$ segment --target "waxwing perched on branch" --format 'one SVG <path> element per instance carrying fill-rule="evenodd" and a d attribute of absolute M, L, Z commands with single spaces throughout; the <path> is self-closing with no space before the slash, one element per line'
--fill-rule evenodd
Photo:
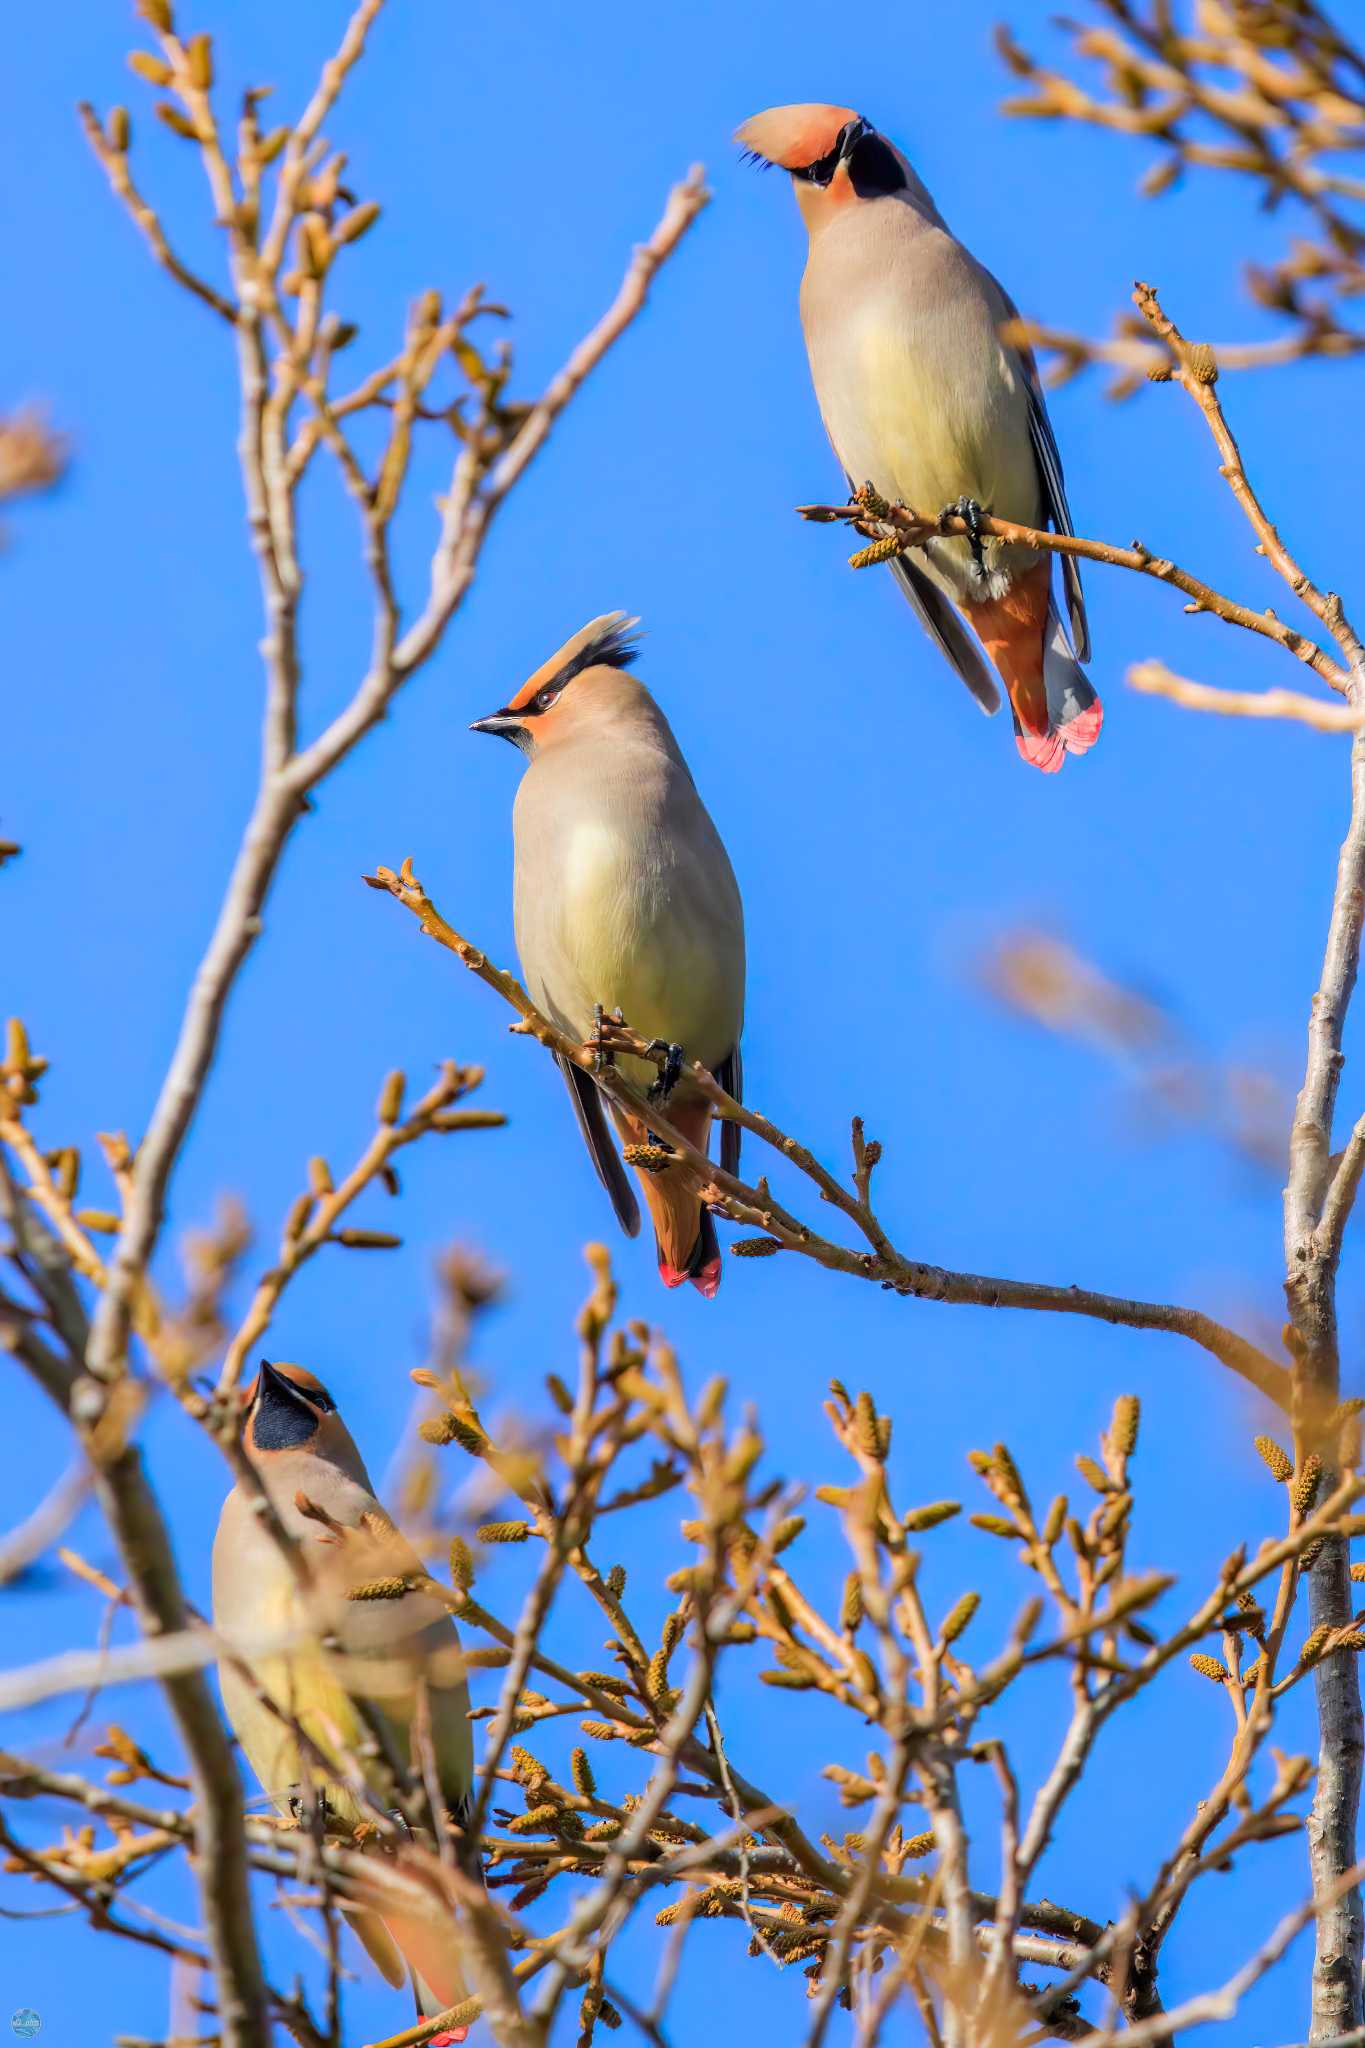
<path fill-rule="evenodd" d="M 539 1008 L 579 1041 L 593 1038 L 597 1012 L 620 1012 L 635 1031 L 675 1049 L 666 1075 L 666 1118 L 702 1152 L 708 1147 L 711 1107 L 676 1070 L 681 1053 L 697 1058 L 736 1099 L 741 1087 L 739 1043 L 744 1001 L 743 909 L 729 860 L 661 709 L 629 667 L 635 658 L 634 620 L 614 612 L 591 621 L 535 672 L 502 709 L 472 727 L 513 741 L 528 759 L 514 805 L 516 938 L 527 985 Z M 720 1282 L 720 1254 L 713 1218 L 689 1178 L 669 1164 L 646 1124 L 608 1104 L 612 1121 L 633 1165 L 653 1223 L 661 1277 L 670 1288 L 688 1279 L 709 1299 Z M 640 1210 L 604 1117 L 604 1099 L 588 1071 L 561 1060 L 587 1146 L 625 1232 L 637 1234 Z M 623 1055 L 620 1070 L 644 1090 L 658 1081 L 656 1067 Z M 729 1172 L 738 1169 L 739 1129 L 729 1121 L 722 1126 L 721 1162 Z"/>
<path fill-rule="evenodd" d="M 472 1782 L 472 1746 L 464 1662 L 454 1625 L 412 1551 L 379 1504 L 356 1446 L 321 1381 L 298 1365 L 262 1363 L 247 1397 L 242 1446 L 285 1530 L 298 1543 L 310 1588 L 302 1587 L 284 1552 L 253 1508 L 254 1494 L 239 1483 L 224 1503 L 213 1551 L 213 1623 L 227 1642 L 298 1632 L 301 1646 L 247 1662 L 222 1661 L 219 1677 L 229 1721 L 261 1786 L 281 1814 L 299 1817 L 322 1802 L 329 1822 L 354 1826 L 369 1817 L 347 1778 L 358 1768 L 379 1798 L 385 1792 L 374 1763 L 364 1763 L 378 1732 L 384 1753 L 422 1778 L 413 1725 L 424 1717 L 442 1797 L 457 1820 L 467 1811 Z M 353 1886 L 345 1912 L 374 1962 L 395 1987 L 410 1976 L 420 2018 L 438 2013 L 466 1998 L 456 1905 L 432 1848 L 413 1838 L 409 1847 L 366 1841 L 365 1877 Z M 336 1770 L 320 1770 L 291 1724 L 295 1723 Z M 464 2041 L 463 2028 L 432 2037 L 438 2044 Z"/>
<path fill-rule="evenodd" d="M 901 151 L 852 108 L 807 103 L 770 109 L 745 122 L 735 137 L 756 160 L 789 171 L 810 242 L 799 302 L 813 382 L 829 438 L 853 489 L 869 481 L 882 496 L 928 517 L 959 511 L 971 527 L 982 510 L 1036 529 L 1072 530 L 1060 461 L 1032 354 L 1000 338 L 1017 311 L 999 284 L 953 236 Z M 1076 559 L 1062 559 L 1070 638 L 1053 598 L 1050 556 L 973 531 L 969 536 L 935 538 L 892 561 L 892 571 L 926 631 L 988 714 L 999 707 L 999 693 L 982 651 L 1007 687 L 1022 758 L 1048 773 L 1094 744 L 1103 721 L 1100 701 L 1080 667 L 1090 647 Z"/>

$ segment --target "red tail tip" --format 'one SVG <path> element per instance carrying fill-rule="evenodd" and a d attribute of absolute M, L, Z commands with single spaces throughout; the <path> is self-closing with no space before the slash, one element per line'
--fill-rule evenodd
<path fill-rule="evenodd" d="M 1103 723 L 1103 706 L 1097 698 L 1094 703 L 1062 726 L 1059 735 L 1068 752 L 1079 755 L 1085 753 L 1095 742 L 1099 736 Z"/>
<path fill-rule="evenodd" d="M 696 1273 L 690 1276 L 695 1287 L 708 1301 L 714 1298 L 720 1285 L 722 1260 L 717 1254 Z"/>
<path fill-rule="evenodd" d="M 1066 758 L 1067 746 L 1060 734 L 1034 733 L 1016 730 L 1016 746 L 1022 758 L 1041 772 L 1051 774 L 1060 770 Z"/>
<path fill-rule="evenodd" d="M 463 2027 L 458 2029 L 440 2032 L 429 2037 L 429 2048 L 454 2048 L 454 2044 L 462 2044 L 468 2038 L 469 2028 Z"/>
<path fill-rule="evenodd" d="M 658 1269 L 663 1284 L 670 1289 L 676 1288 L 689 1280 L 706 1299 L 714 1299 L 720 1284 L 722 1259 L 717 1255 L 694 1273 L 681 1270 L 660 1258 Z"/>

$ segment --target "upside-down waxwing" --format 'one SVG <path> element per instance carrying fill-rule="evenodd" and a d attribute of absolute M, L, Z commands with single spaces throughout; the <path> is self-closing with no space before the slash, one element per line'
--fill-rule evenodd
<path fill-rule="evenodd" d="M 1103 720 L 1100 701 L 1079 665 L 1090 649 L 1076 558 L 1062 559 L 1071 638 L 1054 603 L 1049 555 L 975 532 L 980 510 L 1033 527 L 1072 531 L 1061 465 L 1032 353 L 1002 340 L 1000 330 L 1017 312 L 1005 291 L 952 235 L 903 153 L 851 108 L 807 103 L 770 109 L 744 123 L 735 138 L 755 159 L 790 172 L 810 242 L 799 302 L 813 383 L 829 438 L 853 489 L 869 481 L 881 495 L 929 517 L 960 511 L 973 529 L 970 537 L 936 537 L 891 562 L 892 571 L 925 629 L 988 714 L 999 708 L 999 695 L 982 648 L 1008 690 L 1022 758 L 1048 773 L 1095 743 Z"/>
<path fill-rule="evenodd" d="M 231 1660 L 220 1663 L 220 1681 L 228 1719 L 261 1786 L 281 1814 L 298 1816 L 320 1798 L 330 1816 L 353 1826 L 368 1817 L 342 1774 L 370 1745 L 370 1727 L 379 1726 L 390 1754 L 422 1776 L 412 1732 L 425 1690 L 431 1749 L 445 1802 L 457 1819 L 467 1812 L 472 1779 L 472 1747 L 464 1662 L 455 1628 L 439 1598 L 411 1583 L 396 1597 L 355 1597 L 357 1588 L 423 1577 L 418 1559 L 377 1501 L 362 1459 L 328 1392 L 313 1374 L 295 1365 L 262 1363 L 247 1399 L 241 1444 L 280 1520 L 301 1551 L 312 1590 L 306 1594 L 240 1484 L 226 1497 L 211 1563 L 214 1623 L 225 1642 L 299 1631 L 302 1646 L 249 1661 L 250 1676 Z M 381 1973 L 396 1987 L 410 1977 L 420 2017 L 429 2017 L 467 1997 L 454 1902 L 434 1871 L 435 1857 L 388 1849 L 367 1841 L 366 1878 L 356 1884 L 346 1914 Z M 295 1737 L 293 1721 L 337 1768 L 337 1777 L 318 1771 Z M 433 2037 L 440 2044 L 465 2040 L 465 2028 Z"/>
<path fill-rule="evenodd" d="M 697 1058 L 737 1100 L 742 1089 L 739 1044 L 744 999 L 743 909 L 730 863 L 662 710 L 629 668 L 636 655 L 632 619 L 614 612 L 591 621 L 539 668 L 502 709 L 471 728 L 511 739 L 528 759 L 514 804 L 516 940 L 530 992 L 543 1011 L 577 1040 L 590 1041 L 598 1014 L 619 1011 L 638 1034 L 664 1043 Z M 665 1164 L 660 1170 L 635 1169 L 655 1230 L 660 1275 L 670 1288 L 688 1279 L 709 1299 L 720 1282 L 720 1255 L 714 1222 L 693 1185 Z M 638 1205 L 607 1127 L 602 1096 L 588 1071 L 561 1059 L 583 1136 L 623 1229 L 634 1236 L 640 1225 Z M 666 1117 L 701 1151 L 707 1150 L 712 1110 L 683 1074 L 667 1095 Z M 624 1145 L 655 1150 L 648 1124 L 607 1105 Z M 740 1128 L 726 1121 L 721 1134 L 721 1163 L 730 1172 L 738 1169 Z M 643 1089 L 656 1080 L 657 1069 L 633 1057 L 620 1057 L 620 1070 Z"/>

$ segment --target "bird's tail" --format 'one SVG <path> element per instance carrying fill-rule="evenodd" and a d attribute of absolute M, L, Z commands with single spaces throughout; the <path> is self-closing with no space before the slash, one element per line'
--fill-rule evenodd
<path fill-rule="evenodd" d="M 1017 748 L 1024 759 L 1044 773 L 1058 772 L 1068 755 L 1085 753 L 1099 736 L 1103 720 L 1102 705 L 1073 651 L 1052 595 L 1050 562 L 1045 558 L 1020 578 L 1002 598 L 964 608 L 1006 685 L 1013 713 Z"/>
<path fill-rule="evenodd" d="M 419 2018 L 428 2019 L 463 2003 L 469 1996 L 462 1968 L 461 1944 L 454 1902 L 431 1869 L 430 1861 L 376 1846 L 366 1857 L 367 1871 L 349 1915 L 370 1955 L 391 1983 L 401 1983 L 405 1965 L 415 1993 Z M 470 2028 L 466 2024 L 431 2037 L 442 2048 L 464 2041 Z"/>
<path fill-rule="evenodd" d="M 721 1280 L 721 1255 L 713 1218 L 690 1179 L 656 1155 L 658 1150 L 646 1128 L 636 1120 L 614 1111 L 626 1149 L 626 1157 L 635 1169 L 655 1231 L 659 1273 L 666 1287 L 674 1288 L 689 1280 L 706 1299 L 713 1299 Z M 668 1106 L 667 1119 L 701 1152 L 707 1149 L 712 1114 L 708 1103 L 675 1101 Z"/>

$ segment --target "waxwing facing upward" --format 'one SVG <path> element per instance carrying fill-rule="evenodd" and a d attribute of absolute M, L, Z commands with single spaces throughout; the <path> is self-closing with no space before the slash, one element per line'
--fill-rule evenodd
<path fill-rule="evenodd" d="M 537 1005 L 576 1040 L 591 1040 L 598 1006 L 607 1016 L 619 1009 L 634 1031 L 695 1056 L 736 1099 L 741 1089 L 739 1042 L 745 993 L 742 904 L 728 858 L 658 703 L 628 669 L 635 656 L 632 619 L 614 612 L 591 621 L 539 668 L 503 708 L 472 727 L 512 740 L 528 759 L 514 805 L 516 939 L 527 984 Z M 709 1299 L 720 1282 L 720 1254 L 713 1220 L 693 1184 L 665 1164 L 661 1170 L 636 1172 L 655 1230 L 660 1275 L 671 1288 L 688 1279 Z M 604 1100 L 588 1071 L 561 1060 L 585 1141 L 624 1230 L 636 1235 L 640 1212 L 603 1114 Z M 666 1098 L 666 1116 L 699 1150 L 707 1149 L 712 1110 L 683 1074 Z M 647 1125 L 607 1104 L 623 1144 L 654 1147 Z M 739 1127 L 727 1121 L 721 1129 L 721 1163 L 733 1173 L 739 1160 Z M 654 1066 L 622 1056 L 620 1070 L 644 1090 L 657 1080 Z"/>
<path fill-rule="evenodd" d="M 812 103 L 771 109 L 745 122 L 735 137 L 756 160 L 789 171 L 810 241 L 799 303 L 813 381 L 827 432 L 852 488 L 869 481 L 884 497 L 930 517 L 957 510 L 971 523 L 981 510 L 1039 529 L 1072 530 L 1061 465 L 1032 354 L 1001 339 L 1002 324 L 1018 316 L 1006 292 L 950 233 L 929 194 L 899 150 L 852 108 Z M 891 562 L 892 570 L 924 628 L 988 713 L 998 709 L 999 695 L 981 649 L 1006 685 L 1021 756 L 1047 773 L 1093 745 L 1103 721 L 1099 699 L 1080 667 L 1090 648 L 1076 559 L 1062 561 L 1070 639 L 1053 598 L 1050 557 L 1040 551 L 974 534 L 933 539 Z"/>
<path fill-rule="evenodd" d="M 425 1690 L 431 1749 L 445 1804 L 457 1819 L 466 1811 L 472 1780 L 472 1744 L 463 1658 L 454 1625 L 439 1598 L 421 1587 L 421 1564 L 376 1499 L 364 1464 L 324 1385 L 298 1365 L 262 1363 L 247 1398 L 241 1444 L 284 1528 L 298 1544 L 311 1584 L 306 1592 L 240 1484 L 227 1496 L 215 1540 L 212 1567 L 214 1624 L 227 1643 L 299 1634 L 300 1647 L 220 1665 L 220 1681 L 228 1719 L 260 1784 L 280 1813 L 300 1817 L 320 1798 L 331 1820 L 354 1826 L 367 1817 L 342 1772 L 364 1767 L 372 1727 L 382 1728 L 388 1753 L 420 1770 L 412 1729 Z M 372 1839 L 366 1842 L 365 1878 L 354 1885 L 346 1914 L 381 1973 L 397 1987 L 410 1975 L 420 2017 L 430 2017 L 465 1999 L 456 1906 L 433 1853 L 390 1849 Z M 357 1587 L 413 1581 L 395 1597 L 355 1597 Z M 319 1771 L 314 1750 L 297 1739 L 294 1722 L 338 1772 Z M 433 2036 L 436 2044 L 464 2041 L 467 2027 Z"/>

